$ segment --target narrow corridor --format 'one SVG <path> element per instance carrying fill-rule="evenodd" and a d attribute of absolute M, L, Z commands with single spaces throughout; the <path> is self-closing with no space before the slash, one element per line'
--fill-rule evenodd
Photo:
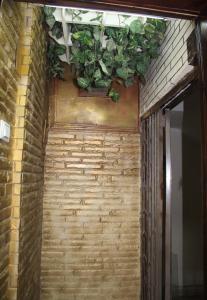
<path fill-rule="evenodd" d="M 158 300 L 172 297 L 172 286 L 190 296 L 192 283 L 178 284 L 178 265 L 171 259 L 179 253 L 170 249 L 172 228 L 170 210 L 171 192 L 167 190 L 167 175 L 172 175 L 166 160 L 166 128 L 170 129 L 166 111 L 173 108 L 178 96 L 186 92 L 196 82 L 202 95 L 201 103 L 202 121 L 207 119 L 207 88 L 206 44 L 207 28 L 205 23 L 198 20 L 196 11 L 180 10 L 178 14 L 162 9 L 163 13 L 159 15 L 157 10 L 140 9 L 135 1 L 111 4 L 114 11 L 108 12 L 110 4 L 103 0 L 103 6 L 100 12 L 100 1 L 87 1 L 86 7 L 82 7 L 83 1 L 75 0 L 77 7 L 69 8 L 67 0 L 37 0 L 33 1 L 5 0 L 0 4 L 0 300 Z M 202 159 L 202 196 L 195 195 L 197 209 L 198 197 L 202 202 L 202 216 L 196 219 L 205 223 L 200 233 L 204 239 L 204 274 L 207 249 L 205 236 L 207 231 L 206 187 L 207 123 L 202 122 Z M 192 183 L 188 184 L 195 191 L 195 168 L 188 158 Z M 175 270 L 172 284 L 170 267 L 172 261 Z M 187 275 L 193 260 L 186 262 Z M 189 197 L 185 204 L 193 212 L 197 212 L 189 204 Z M 178 218 L 175 213 L 175 222 L 181 234 Z M 194 99 L 196 108 L 199 100 L 196 95 Z M 107 24 L 103 22 L 111 14 Z M 186 225 L 188 235 L 191 227 Z M 191 251 L 187 245 L 188 258 Z M 61 1 L 66 7 L 59 6 Z M 192 116 L 195 121 L 195 109 Z M 192 254 L 197 258 L 201 254 Z"/>

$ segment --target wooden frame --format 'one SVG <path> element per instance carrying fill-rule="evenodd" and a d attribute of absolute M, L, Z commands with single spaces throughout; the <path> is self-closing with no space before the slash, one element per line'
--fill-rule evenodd
<path fill-rule="evenodd" d="M 206 291 L 207 283 L 207 21 L 197 20 L 196 31 L 196 37 L 198 57 L 198 67 L 192 72 L 185 77 L 176 85 L 174 89 L 167 94 L 147 112 L 146 112 L 142 118 L 142 122 L 162 110 L 170 104 L 168 103 L 173 103 L 178 96 L 183 93 L 188 89 L 192 82 L 196 80 L 199 84 L 202 96 L 201 99 L 202 123 L 201 125 L 202 129 L 202 152 L 203 166 L 202 170 L 203 178 L 202 184 L 203 190 L 203 219 L 204 229 L 203 227 L 204 235 L 204 284 L 205 288 L 204 293 L 204 299 L 207 299 L 207 289 Z M 169 300 L 168 296 L 170 293 L 170 277 L 166 274 L 169 274 L 170 270 L 163 268 L 164 277 L 164 281 L 165 285 L 163 289 L 163 295 L 165 295 L 165 300 Z M 165 173 L 166 180 L 167 196 L 165 209 L 167 210 L 167 214 L 170 214 L 169 200 L 170 190 L 169 181 L 170 183 L 170 175 Z M 166 239 L 164 247 L 166 255 L 165 259 L 169 261 L 169 251 L 166 251 L 169 243 Z M 167 152 L 166 161 L 169 173 L 171 168 L 169 159 L 169 149 L 166 149 Z M 170 228 L 168 222 L 165 228 L 163 228 L 163 234 L 166 230 L 170 237 Z M 167 116 L 166 125 L 168 129 L 169 126 L 169 121 Z M 154 299 L 158 300 L 162 298 L 155 298 Z M 151 298 L 149 298 L 142 298 L 147 300 Z"/>
<path fill-rule="evenodd" d="M 171 224 L 170 220 L 171 212 L 171 185 L 172 181 L 171 174 L 171 158 L 170 137 L 170 112 L 167 110 L 165 110 L 165 147 L 166 157 L 165 161 L 166 166 L 165 179 L 166 196 L 165 203 L 165 253 L 165 278 L 163 278 L 165 283 L 164 296 L 165 294 L 165 300 L 170 300 L 169 295 L 171 295 L 171 266 L 170 262 L 171 260 L 170 256 L 171 234 Z"/>
<path fill-rule="evenodd" d="M 204 235 L 204 284 L 205 288 L 204 293 L 204 300 L 207 296 L 207 289 L 206 291 L 207 283 L 207 83 L 207 22 L 199 20 L 197 22 L 196 35 L 198 54 L 198 66 L 197 70 L 190 74 L 185 78 L 169 93 L 149 110 L 142 118 L 143 121 L 148 118 L 157 112 L 160 111 L 169 105 L 170 101 L 171 103 L 189 87 L 192 81 L 197 80 L 199 84 L 200 88 L 202 92 L 201 102 L 202 120 L 202 152 L 203 166 L 202 170 L 203 178 L 202 184 L 203 190 L 203 219 L 204 229 L 203 227 Z M 166 275 L 164 280 L 165 286 L 164 292 L 165 296 L 165 300 L 170 300 L 167 298 L 170 293 L 170 288 L 169 283 L 170 279 Z M 167 182 L 166 181 L 167 195 L 170 194 L 169 183 L 170 179 L 169 174 L 166 178 Z M 166 203 L 167 214 L 170 214 L 169 202 L 168 196 L 167 196 Z M 168 158 L 169 154 L 167 149 L 167 153 L 166 162 L 168 166 L 168 171 L 170 171 L 170 166 Z M 166 224 L 166 228 L 162 230 L 167 230 L 170 235 L 169 224 Z M 165 274 L 169 274 L 169 270 L 164 269 Z M 166 126 L 169 127 L 169 121 L 167 117 L 167 122 Z M 167 248 L 169 241 L 165 241 Z M 169 257 L 164 258 L 169 260 Z M 154 298 L 157 300 L 160 298 Z"/>
<path fill-rule="evenodd" d="M 188 84 L 182 91 L 177 94 L 177 96 L 167 102 L 159 111 L 163 112 L 165 123 L 165 128 L 164 133 L 165 141 L 164 145 L 165 149 L 164 151 L 165 155 L 165 167 L 166 171 L 165 176 L 165 206 L 163 209 L 163 218 L 165 225 L 163 229 L 164 234 L 163 237 L 164 244 L 163 245 L 165 258 L 163 263 L 165 266 L 163 271 L 164 275 L 163 280 L 164 286 L 163 293 L 165 296 L 164 300 L 170 300 L 171 290 L 171 256 L 170 252 L 171 244 L 171 200 L 172 202 L 171 194 L 172 192 L 171 187 L 172 181 L 171 174 L 172 170 L 171 165 L 171 155 L 170 126 L 171 128 L 170 113 L 171 109 L 177 105 L 182 101 L 182 95 L 186 96 L 185 95 L 191 87 L 191 84 Z M 203 236 L 204 247 L 203 251 L 204 255 L 204 298 L 202 299 L 206 299 L 207 292 L 206 277 L 206 261 L 207 257 L 206 238 L 206 213 L 205 190 L 204 185 L 206 184 L 204 168 L 201 175 L 203 178 L 203 206 L 203 221 L 204 229 L 203 227 L 204 238 Z M 199 81 L 197 80 L 191 83 L 199 89 Z M 202 107 L 203 98 L 201 98 L 201 107 Z M 202 123 L 206 120 L 202 120 L 201 119 Z M 201 130 L 203 127 L 201 123 Z M 201 113 L 203 112 L 201 108 Z"/>
<path fill-rule="evenodd" d="M 161 256 L 163 244 L 162 245 L 163 235 L 162 217 L 163 211 L 163 158 L 162 139 L 163 135 L 162 130 L 162 113 L 158 111 L 142 122 L 142 132 L 141 136 L 142 142 L 142 213 L 141 217 L 142 239 L 142 256 L 141 260 L 142 268 L 142 283 L 141 300 L 158 300 L 162 299 L 162 256 Z"/>
<path fill-rule="evenodd" d="M 92 8 L 104 10 L 121 11 L 133 12 L 140 13 L 144 13 L 150 15 L 156 15 L 171 16 L 181 18 L 193 18 L 199 16 L 203 17 L 207 16 L 207 4 L 205 0 L 198 0 L 200 1 L 192 0 L 185 0 L 181 1 L 177 0 L 127 0 L 85 0 L 87 1 L 79 0 L 24 0 L 25 2 L 38 3 L 45 5 L 68 6 L 80 8 Z M 17 0 L 15 1 L 21 1 Z"/>
<path fill-rule="evenodd" d="M 201 105 L 202 119 L 202 153 L 203 165 L 202 163 L 203 180 L 202 184 L 203 188 L 203 213 L 204 235 L 204 283 L 207 288 L 207 21 L 201 21 L 197 20 L 197 40 L 199 67 L 199 80 L 200 86 L 202 93 Z M 206 287 L 204 298 L 207 299 L 207 292 Z"/>

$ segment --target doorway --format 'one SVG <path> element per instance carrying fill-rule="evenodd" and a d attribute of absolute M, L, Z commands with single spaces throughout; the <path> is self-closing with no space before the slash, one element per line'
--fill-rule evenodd
<path fill-rule="evenodd" d="M 203 226 L 202 189 L 202 171 L 201 167 L 202 163 L 201 152 L 201 120 L 200 97 L 199 89 L 196 84 L 192 84 L 184 93 L 177 97 L 175 101 L 164 109 L 165 119 L 165 152 L 166 157 L 164 165 L 166 174 L 166 198 L 164 211 L 165 219 L 165 232 L 164 236 L 165 242 L 165 259 L 164 263 L 165 275 L 164 282 L 165 296 L 165 300 L 199 300 L 204 299 L 204 293 Z"/>

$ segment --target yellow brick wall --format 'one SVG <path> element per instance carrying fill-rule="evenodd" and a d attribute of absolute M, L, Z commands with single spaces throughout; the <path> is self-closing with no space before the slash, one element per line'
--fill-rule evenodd
<path fill-rule="evenodd" d="M 21 14 L 18 5 L 16 5 L 10 0 L 6 0 L 0 12 L 0 118 L 10 123 L 12 137 L 15 119 L 15 108 L 17 89 L 18 77 L 16 67 L 16 56 L 17 48 L 21 27 Z M 9 282 L 9 251 L 10 229 L 11 204 L 12 198 L 12 138 L 8 144 L 0 140 L 0 299 L 5 300 Z"/>
<path fill-rule="evenodd" d="M 46 34 L 42 25 L 42 12 L 39 8 L 26 4 L 22 5 L 23 21 L 23 28 L 21 38 L 19 42 L 19 51 L 18 70 L 20 75 L 18 88 L 14 136 L 13 157 L 13 181 L 14 185 L 12 203 L 11 233 L 10 254 L 10 278 L 9 299 L 28 300 L 39 300 L 40 282 L 41 239 L 42 211 L 43 164 L 44 162 L 44 135 L 47 116 L 46 77 Z"/>
<path fill-rule="evenodd" d="M 45 180 L 43 207 L 42 273 L 41 278 L 42 300 L 139 300 L 140 286 L 140 176 L 140 145 L 138 133 L 83 132 L 51 128 L 49 132 L 48 144 L 46 149 Z"/>

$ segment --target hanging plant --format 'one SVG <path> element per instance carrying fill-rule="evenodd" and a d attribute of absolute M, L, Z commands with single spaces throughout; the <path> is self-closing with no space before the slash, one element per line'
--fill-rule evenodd
<path fill-rule="evenodd" d="M 137 76 L 144 83 L 144 77 L 147 70 L 152 59 L 156 58 L 159 52 L 159 48 L 166 29 L 166 22 L 163 20 L 147 18 L 145 22 L 138 18 L 122 28 L 110 27 L 104 27 L 102 23 L 102 17 L 100 12 L 95 19 L 100 21 L 100 25 L 70 24 L 72 46 L 70 46 L 70 59 L 69 63 L 74 67 L 75 71 L 76 82 L 79 87 L 90 91 L 93 88 L 107 88 L 109 97 L 115 102 L 119 100 L 119 94 L 111 88 L 113 80 L 128 87 L 133 84 Z M 50 28 L 52 35 L 57 38 L 61 36 L 61 26 L 54 21 L 50 15 L 54 12 L 51 10 L 46 12 L 46 21 Z M 49 61 L 52 63 L 51 68 L 56 67 L 55 71 L 50 73 L 57 74 L 59 69 L 56 58 Z M 74 16 L 80 20 L 81 16 L 79 12 Z M 52 50 L 56 51 L 54 44 L 50 50 L 50 57 Z M 122 22 L 128 18 L 123 17 Z M 60 72 L 62 77 L 62 69 Z"/>

